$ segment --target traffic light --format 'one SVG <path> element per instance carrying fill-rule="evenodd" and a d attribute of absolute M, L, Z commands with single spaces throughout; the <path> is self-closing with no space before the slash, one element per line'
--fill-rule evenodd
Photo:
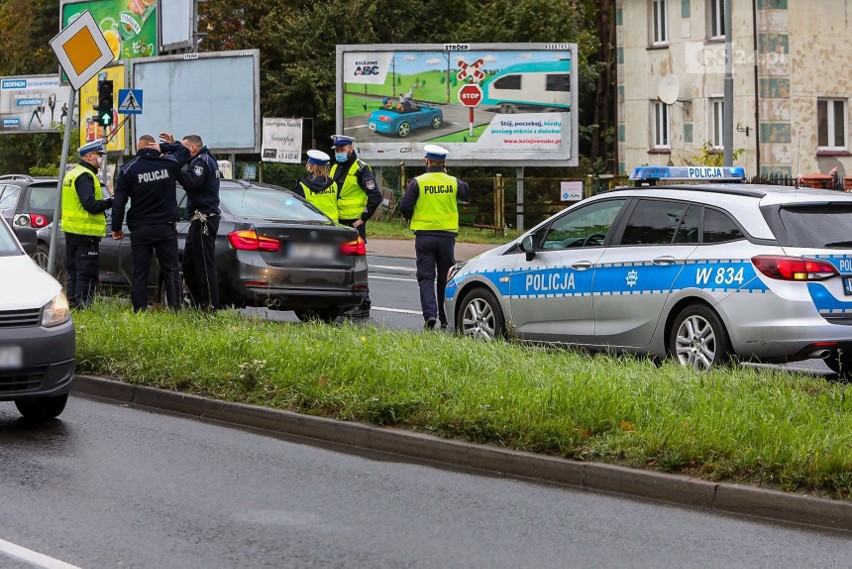
<path fill-rule="evenodd" d="M 105 127 L 113 125 L 113 80 L 100 80 L 98 83 L 98 102 L 96 122 Z"/>

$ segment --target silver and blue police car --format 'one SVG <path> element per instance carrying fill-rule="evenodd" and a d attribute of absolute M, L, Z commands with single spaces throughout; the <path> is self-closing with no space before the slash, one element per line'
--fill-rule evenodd
<path fill-rule="evenodd" d="M 514 241 L 452 268 L 446 292 L 445 309 L 453 328 L 463 335 L 487 339 L 507 336 L 527 341 L 566 344 L 675 359 L 683 365 L 705 370 L 734 358 L 745 361 L 784 362 L 821 358 L 840 376 L 852 377 L 852 194 L 828 190 L 736 183 L 745 178 L 742 168 L 670 168 L 644 167 L 630 175 L 638 186 L 610 191 L 585 199 L 548 219 Z"/>

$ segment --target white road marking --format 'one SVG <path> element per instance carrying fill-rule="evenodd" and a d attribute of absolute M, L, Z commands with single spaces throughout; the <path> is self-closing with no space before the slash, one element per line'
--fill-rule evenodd
<path fill-rule="evenodd" d="M 413 310 L 396 308 L 384 307 L 371 306 L 371 310 L 374 310 L 390 312 L 408 314 L 421 315 L 421 311 L 417 311 Z"/>
<path fill-rule="evenodd" d="M 4 540 L 0 539 L 0 552 L 12 557 L 23 561 L 44 569 L 81 569 L 80 567 L 67 563 L 25 548 Z"/>
<path fill-rule="evenodd" d="M 416 268 L 406 267 L 402 267 L 382 265 L 372 264 L 372 263 L 368 265 L 370 269 L 382 269 L 392 271 L 404 272 L 408 273 L 412 273 L 416 272 Z"/>
<path fill-rule="evenodd" d="M 368 275 L 368 279 L 385 280 L 395 281 L 408 282 L 418 282 L 414 279 L 410 278 L 392 277 L 373 275 Z"/>

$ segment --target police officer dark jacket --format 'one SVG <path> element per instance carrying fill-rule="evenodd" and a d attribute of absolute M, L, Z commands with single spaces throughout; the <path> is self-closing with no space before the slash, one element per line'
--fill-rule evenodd
<path fill-rule="evenodd" d="M 131 207 L 127 214 L 127 224 L 131 229 L 136 226 L 172 223 L 179 220 L 176 196 L 176 184 L 181 166 L 189 159 L 190 150 L 178 144 L 171 153 L 161 154 L 155 149 L 143 149 L 138 151 L 136 156 L 122 167 L 117 180 L 113 206 L 111 227 L 113 231 L 121 231 L 127 200 L 131 198 Z"/>
<path fill-rule="evenodd" d="M 218 163 L 215 157 L 209 152 L 208 148 L 205 146 L 200 149 L 187 168 L 182 169 L 178 176 L 178 181 L 187 193 L 187 212 L 190 217 L 197 211 L 206 215 L 222 213 L 219 207 L 220 201 L 219 196 L 220 184 Z M 176 143 L 172 144 L 161 144 L 161 148 L 166 152 L 174 152 L 183 144 Z"/>

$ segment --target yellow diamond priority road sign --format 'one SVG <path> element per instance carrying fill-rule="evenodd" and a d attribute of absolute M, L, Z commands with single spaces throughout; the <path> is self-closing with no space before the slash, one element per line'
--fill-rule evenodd
<path fill-rule="evenodd" d="M 89 11 L 85 11 L 49 42 L 70 82 L 76 92 L 114 58 L 112 51 Z"/>

